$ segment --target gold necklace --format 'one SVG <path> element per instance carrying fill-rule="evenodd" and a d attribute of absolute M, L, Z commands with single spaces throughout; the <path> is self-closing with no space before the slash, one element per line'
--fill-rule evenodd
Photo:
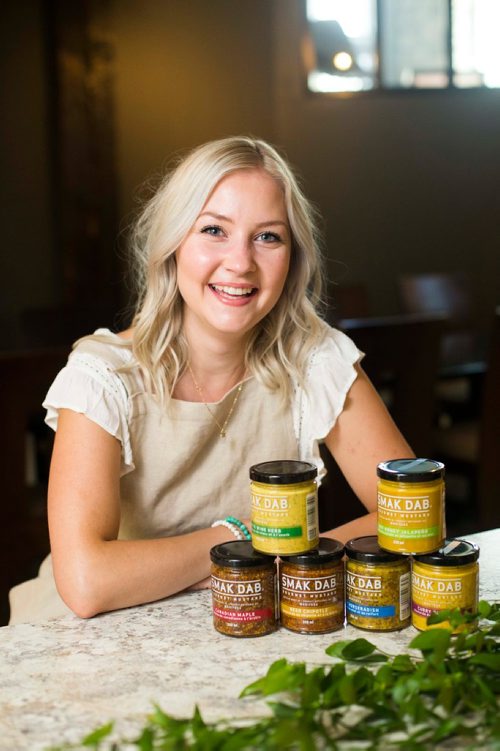
<path fill-rule="evenodd" d="M 220 438 L 225 438 L 227 426 L 237 403 L 243 388 L 243 383 L 239 384 L 230 408 L 222 426 L 205 400 L 202 389 L 197 382 L 189 362 L 188 361 L 187 366 L 189 371 L 195 388 L 201 398 L 204 405 L 208 411 L 219 430 L 219 434 Z"/>

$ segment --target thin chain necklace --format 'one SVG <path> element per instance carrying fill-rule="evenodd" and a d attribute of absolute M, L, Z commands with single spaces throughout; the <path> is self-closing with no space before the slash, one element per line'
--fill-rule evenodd
<path fill-rule="evenodd" d="M 235 408 L 243 388 L 243 383 L 239 384 L 230 408 L 223 424 L 221 425 L 214 413 L 205 400 L 205 398 L 201 387 L 197 382 L 189 362 L 188 361 L 187 366 L 195 388 L 199 395 L 204 405 L 208 411 L 219 430 L 219 434 L 220 438 L 224 438 L 226 436 L 227 426 Z"/>

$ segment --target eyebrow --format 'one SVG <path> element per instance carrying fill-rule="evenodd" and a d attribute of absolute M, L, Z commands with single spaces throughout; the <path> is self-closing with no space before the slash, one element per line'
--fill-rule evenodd
<path fill-rule="evenodd" d="M 215 219 L 222 221 L 227 221 L 231 223 L 234 223 L 232 219 L 225 215 L 209 211 L 199 213 L 198 219 L 204 216 L 209 216 Z M 288 229 L 288 223 L 281 220 L 274 220 L 270 220 L 261 222 L 256 225 L 258 227 L 268 226 L 275 225 L 281 225 Z"/>

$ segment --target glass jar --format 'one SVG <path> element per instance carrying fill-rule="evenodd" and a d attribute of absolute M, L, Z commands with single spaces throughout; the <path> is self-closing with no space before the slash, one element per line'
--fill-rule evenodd
<path fill-rule="evenodd" d="M 382 548 L 391 552 L 406 554 L 422 554 L 439 549 L 443 543 L 445 535 L 445 506 L 444 463 L 427 459 L 398 459 L 380 463 L 377 468 L 378 482 L 378 542 Z"/>
<path fill-rule="evenodd" d="M 280 564 L 280 611 L 281 625 L 292 631 L 307 634 L 315 634 L 332 632 L 342 627 L 344 623 L 344 545 L 339 541 L 321 537 L 317 550 L 282 558 Z"/>
<path fill-rule="evenodd" d="M 276 566 L 275 559 L 261 554 L 254 550 L 249 541 L 235 541 L 221 544 L 212 548 L 210 552 L 211 562 L 211 582 L 214 628 L 222 634 L 239 637 L 261 636 L 273 632 L 277 627 Z"/>
<path fill-rule="evenodd" d="M 433 553 L 415 557 L 412 569 L 412 625 L 421 631 L 436 627 L 451 628 L 448 621 L 427 626 L 427 616 L 439 611 L 458 608 L 463 612 L 476 612 L 478 604 L 479 572 L 479 547 L 471 542 L 459 539 L 446 540 L 444 547 Z"/>
<path fill-rule="evenodd" d="M 401 629 L 410 624 L 411 613 L 410 609 L 411 597 L 410 559 L 405 556 L 393 554 L 382 549 L 378 544 L 376 536 L 365 536 L 352 539 L 346 545 L 346 614 L 348 623 L 362 629 L 378 631 L 389 631 Z"/>
<path fill-rule="evenodd" d="M 301 461 L 279 460 L 253 465 L 250 469 L 252 508 L 252 544 L 256 550 L 268 554 L 284 556 L 306 552 L 317 547 L 319 541 L 317 485 L 317 467 L 313 464 Z"/>

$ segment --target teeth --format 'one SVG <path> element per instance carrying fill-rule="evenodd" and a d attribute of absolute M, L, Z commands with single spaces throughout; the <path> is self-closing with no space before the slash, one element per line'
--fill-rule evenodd
<path fill-rule="evenodd" d="M 210 285 L 217 291 L 232 295 L 239 296 L 248 295 L 253 291 L 253 287 L 244 288 L 228 286 Z"/>

